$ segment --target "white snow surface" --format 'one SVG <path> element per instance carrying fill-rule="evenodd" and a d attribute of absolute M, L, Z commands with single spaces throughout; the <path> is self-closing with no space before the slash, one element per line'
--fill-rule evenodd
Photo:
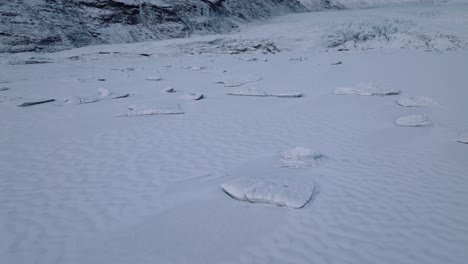
<path fill-rule="evenodd" d="M 0 54 L 0 84 L 9 89 L 0 93 L 0 262 L 11 264 L 130 264 L 169 263 L 173 264 L 334 263 L 387 264 L 442 263 L 465 264 L 468 257 L 468 145 L 456 141 L 462 131 L 468 131 L 468 74 L 468 51 L 464 43 L 468 38 L 468 4 L 440 4 L 306 13 L 280 17 L 241 29 L 240 33 L 134 44 L 94 46 L 48 54 Z M 270 205 L 236 201 L 224 193 L 219 185 L 239 179 L 277 180 L 278 178 L 314 186 L 312 198 L 303 208 L 295 210 Z M 60 99 L 69 96 L 94 96 L 100 86 L 116 94 L 132 93 L 132 97 L 57 108 L 53 103 L 17 108 L 15 98 L 41 98 Z M 394 100 L 415 95 L 429 96 L 439 103 L 439 107 L 417 108 L 418 113 L 427 115 L 435 125 L 427 128 L 404 128 L 394 124 L 396 117 L 416 115 L 415 109 L 398 106 Z M 282 152 L 294 146 L 302 146 L 326 154 L 326 162 L 296 169 L 279 166 Z M 227 96 L 227 92 L 245 87 L 224 87 L 219 80 L 247 80 L 263 91 L 273 94 L 299 90 L 305 97 L 295 99 Z M 331 91 L 362 82 L 378 82 L 386 88 L 402 90 L 399 96 L 336 96 Z M 369 30 L 355 38 L 357 45 L 346 50 L 324 46 L 331 31 L 351 24 L 350 30 Z M 180 106 L 185 114 L 130 118 L 115 118 L 116 113 L 126 113 L 129 105 L 147 107 Z M 453 39 L 448 49 L 415 46 L 413 41 L 400 45 L 409 32 L 419 40 Z M 382 29 L 403 28 L 410 27 L 378 39 L 367 37 Z M 182 94 L 204 94 L 204 100 L 182 100 Z M 206 66 L 215 71 L 182 69 L 188 65 Z M 176 93 L 161 92 L 167 86 L 175 87 Z M 147 76 L 164 77 L 159 81 L 146 81 Z M 238 60 L 243 56 L 259 58 L 255 61 Z M 281 51 L 263 53 L 274 46 Z M 185 50 L 203 50 L 190 55 Z M 231 54 L 232 50 L 249 54 Z M 290 58 L 308 58 L 300 62 Z M 339 67 L 330 63 L 342 61 Z M 262 77 L 256 82 L 251 76 Z"/>

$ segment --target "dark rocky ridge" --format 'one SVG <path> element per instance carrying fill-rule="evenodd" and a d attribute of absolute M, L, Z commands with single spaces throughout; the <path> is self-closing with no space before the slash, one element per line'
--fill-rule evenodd
<path fill-rule="evenodd" d="M 228 32 L 235 28 L 242 23 L 288 13 L 306 11 L 305 7 L 297 0 L 0 0 L 0 52 L 27 52 L 31 51 L 48 52 L 90 45 L 112 43 L 127 43 L 161 39 L 186 37 L 193 34 L 216 33 Z"/>

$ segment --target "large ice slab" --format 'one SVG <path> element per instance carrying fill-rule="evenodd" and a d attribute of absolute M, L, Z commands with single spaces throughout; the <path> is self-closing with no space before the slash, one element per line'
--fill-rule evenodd
<path fill-rule="evenodd" d="M 395 122 L 396 125 L 400 126 L 419 127 L 426 126 L 430 126 L 434 123 L 428 119 L 426 115 L 420 114 L 416 114 L 418 115 L 413 115 L 405 116 L 398 118 Z"/>
<path fill-rule="evenodd" d="M 433 99 L 429 97 L 423 96 L 414 96 L 416 97 L 404 98 L 400 99 L 396 101 L 397 104 L 404 107 L 429 107 L 437 105 L 437 102 Z"/>
<path fill-rule="evenodd" d="M 303 97 L 302 93 L 294 92 L 276 93 L 272 93 L 260 90 L 256 88 L 249 88 L 245 89 L 240 89 L 233 91 L 227 92 L 227 95 L 236 96 L 244 96 L 265 97 L 271 97 L 290 98 L 294 98 Z"/>
<path fill-rule="evenodd" d="M 137 116 L 158 115 L 171 115 L 184 114 L 184 112 L 180 107 L 179 105 L 173 106 L 132 106 L 134 105 L 127 107 L 130 111 L 126 113 L 123 113 L 115 115 L 115 117 L 132 117 Z"/>
<path fill-rule="evenodd" d="M 372 96 L 378 96 L 397 95 L 401 93 L 401 91 L 400 90 L 396 90 L 383 87 L 381 85 L 374 83 L 359 83 L 361 84 L 357 84 L 355 87 L 343 88 L 337 88 L 334 92 L 334 94 L 339 95 L 351 95 Z"/>
<path fill-rule="evenodd" d="M 313 193 L 314 187 L 314 183 L 304 184 L 291 180 L 285 179 L 252 179 L 245 178 L 241 179 L 238 179 L 224 183 L 221 186 L 226 193 L 237 200 L 248 201 L 254 203 L 268 203 L 283 207 L 300 208 L 304 207 L 311 198 Z"/>

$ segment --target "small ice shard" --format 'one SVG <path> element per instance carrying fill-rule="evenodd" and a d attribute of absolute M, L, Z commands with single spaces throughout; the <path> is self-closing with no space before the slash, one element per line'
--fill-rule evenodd
<path fill-rule="evenodd" d="M 161 81 L 164 79 L 161 77 L 149 76 L 151 77 L 146 77 L 145 80 L 150 81 Z"/>
<path fill-rule="evenodd" d="M 421 96 L 414 96 L 416 97 L 404 98 L 400 99 L 396 101 L 397 104 L 404 107 L 429 107 L 437 105 L 437 102 L 433 99 L 429 97 Z"/>
<path fill-rule="evenodd" d="M 337 88 L 334 92 L 334 94 L 339 95 L 351 95 L 372 96 L 378 96 L 397 95 L 401 93 L 401 91 L 399 90 L 393 90 L 381 87 L 380 85 L 373 83 L 362 83 L 357 85 L 353 88 Z"/>
<path fill-rule="evenodd" d="M 248 89 L 243 89 L 226 93 L 227 95 L 236 96 L 246 96 L 267 97 L 274 97 L 291 98 L 295 98 L 302 97 L 302 93 L 293 92 L 289 93 L 282 93 L 276 94 L 272 93 L 268 93 L 264 91 L 259 90 L 255 88 L 246 88 Z"/>
<path fill-rule="evenodd" d="M 416 115 L 404 116 L 397 119 L 395 122 L 396 125 L 401 126 L 419 127 L 426 126 L 431 126 L 433 123 L 423 114 L 418 114 Z"/>
<path fill-rule="evenodd" d="M 131 117 L 135 116 L 156 115 L 169 115 L 184 114 L 184 112 L 178 105 L 175 107 L 161 107 L 155 106 L 151 107 L 143 106 L 131 106 L 127 107 L 132 111 L 125 113 L 115 115 L 115 117 Z"/>
<path fill-rule="evenodd" d="M 165 87 L 163 90 L 164 92 L 169 93 L 175 93 L 176 91 L 173 87 L 167 86 L 169 87 Z"/>
<path fill-rule="evenodd" d="M 459 135 L 457 141 L 458 142 L 466 144 L 468 144 L 468 131 L 466 132 L 465 132 Z"/>
<path fill-rule="evenodd" d="M 203 94 L 199 94 L 189 93 L 190 94 L 185 94 L 181 96 L 182 99 L 187 100 L 200 100 L 204 98 L 204 95 Z"/>
<path fill-rule="evenodd" d="M 31 106 L 53 102 L 56 100 L 54 99 L 44 99 L 46 100 L 42 100 L 32 101 L 24 102 L 20 104 L 16 105 L 19 107 L 26 107 Z"/>
<path fill-rule="evenodd" d="M 299 183 L 290 179 L 248 179 L 244 178 L 242 179 L 238 179 L 224 183 L 221 186 L 226 193 L 237 200 L 248 201 L 254 203 L 267 203 L 283 207 L 300 208 L 304 207 L 310 200 L 312 196 L 314 188 L 314 184 L 312 183 L 307 184 Z"/>
<path fill-rule="evenodd" d="M 318 160 L 325 157 L 323 154 L 316 152 L 312 152 L 309 148 L 303 147 L 296 147 L 286 150 L 281 153 L 281 167 L 290 167 L 299 168 L 313 166 L 317 165 Z"/>

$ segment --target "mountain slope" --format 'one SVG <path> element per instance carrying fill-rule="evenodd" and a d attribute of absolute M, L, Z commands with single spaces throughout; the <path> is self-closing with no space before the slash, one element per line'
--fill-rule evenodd
<path fill-rule="evenodd" d="M 79 0 L 75 1 L 57 0 L 12 0 L 7 2 L 0 3 L 0 52 L 53 51 L 96 44 L 115 43 L 127 43 L 161 39 L 186 37 L 192 34 L 227 32 L 237 27 L 238 23 L 267 18 L 286 13 L 307 11 L 303 5 L 296 0 Z"/>

